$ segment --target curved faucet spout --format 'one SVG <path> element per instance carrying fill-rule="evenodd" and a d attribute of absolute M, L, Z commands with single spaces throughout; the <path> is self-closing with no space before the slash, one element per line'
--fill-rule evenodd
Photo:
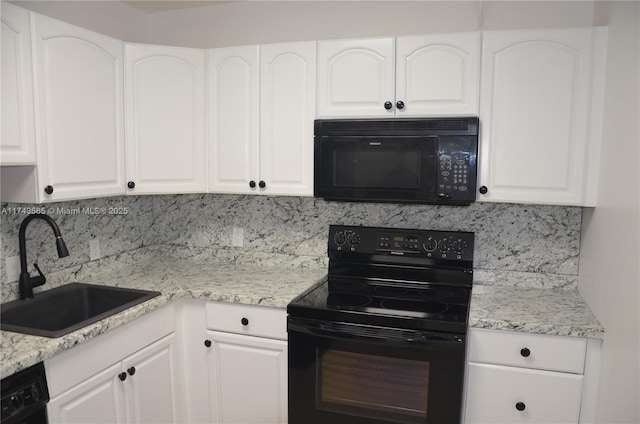
<path fill-rule="evenodd" d="M 26 239 L 25 235 L 28 224 L 35 219 L 41 219 L 48 223 L 52 229 L 56 240 L 57 253 L 60 258 L 69 256 L 69 252 L 60 232 L 59 228 L 55 221 L 49 216 L 45 214 L 30 214 L 22 222 L 19 229 L 19 249 L 21 272 L 19 280 L 19 287 L 20 299 L 24 300 L 33 298 L 33 288 L 41 285 L 45 283 L 46 279 L 37 266 L 36 267 L 40 275 L 35 277 L 30 277 L 27 268 Z"/>

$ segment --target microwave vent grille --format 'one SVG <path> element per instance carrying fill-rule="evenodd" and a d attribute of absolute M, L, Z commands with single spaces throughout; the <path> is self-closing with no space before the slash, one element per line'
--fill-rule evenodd
<path fill-rule="evenodd" d="M 478 118 L 419 118 L 415 119 L 411 118 L 394 118 L 390 119 L 342 119 L 320 120 L 316 120 L 315 135 L 409 135 L 438 134 L 468 134 L 473 135 L 477 134 L 478 124 Z"/>

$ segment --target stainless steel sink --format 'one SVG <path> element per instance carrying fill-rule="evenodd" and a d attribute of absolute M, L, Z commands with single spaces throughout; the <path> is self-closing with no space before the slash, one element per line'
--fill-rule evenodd
<path fill-rule="evenodd" d="M 2 304 L 0 312 L 0 329 L 15 332 L 52 338 L 62 336 L 157 296 L 159 292 L 116 287 L 77 283 L 72 283 L 39 293 L 30 300 L 18 300 Z"/>

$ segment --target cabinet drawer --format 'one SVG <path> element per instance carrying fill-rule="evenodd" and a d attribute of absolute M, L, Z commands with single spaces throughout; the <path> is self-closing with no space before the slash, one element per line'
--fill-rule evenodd
<path fill-rule="evenodd" d="M 586 350 L 586 339 L 580 338 L 518 333 L 507 331 L 498 331 L 475 329 L 469 329 L 469 348 L 468 361 L 475 362 L 489 363 L 547 370 L 569 372 L 583 375 Z"/>
<path fill-rule="evenodd" d="M 579 419 L 580 404 L 583 376 L 571 374 L 509 367 L 494 365 L 470 363 L 468 367 L 468 375 L 465 420 L 465 424 L 504 423 L 514 424 L 521 423 L 577 423 Z"/>
<path fill-rule="evenodd" d="M 282 309 L 224 303 L 209 302 L 206 306 L 207 328 L 213 330 L 263 337 L 286 340 L 287 338 L 286 325 L 286 310 Z"/>

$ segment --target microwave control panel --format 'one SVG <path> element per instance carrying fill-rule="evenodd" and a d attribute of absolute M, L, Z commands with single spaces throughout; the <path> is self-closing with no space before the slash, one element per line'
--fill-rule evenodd
<path fill-rule="evenodd" d="M 438 151 L 438 157 L 436 181 L 436 197 L 440 199 L 471 200 L 475 200 L 476 174 L 476 152 L 477 146 L 473 145 L 473 140 L 468 137 L 440 137 Z"/>

